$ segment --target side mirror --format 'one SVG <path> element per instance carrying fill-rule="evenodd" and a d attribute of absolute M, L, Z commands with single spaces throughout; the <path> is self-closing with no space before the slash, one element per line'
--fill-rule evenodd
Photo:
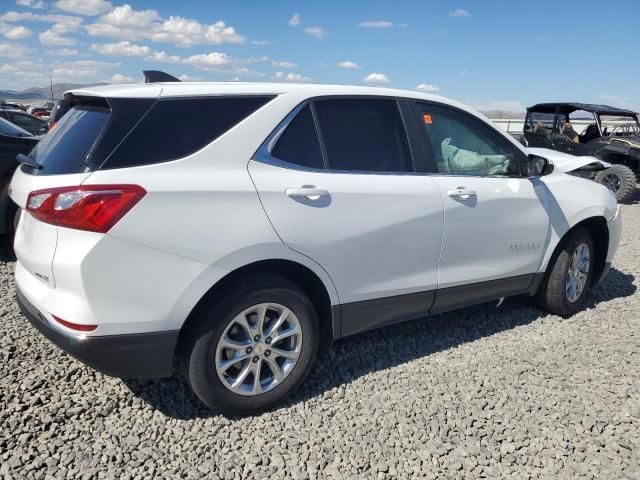
<path fill-rule="evenodd" d="M 537 177 L 549 174 L 553 171 L 553 165 L 545 158 L 535 155 L 531 154 L 527 157 L 527 161 L 525 169 L 525 175 L 528 177 Z"/>

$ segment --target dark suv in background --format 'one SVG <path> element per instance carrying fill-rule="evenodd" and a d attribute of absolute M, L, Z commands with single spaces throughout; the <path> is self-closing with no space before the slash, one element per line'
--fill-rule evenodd
<path fill-rule="evenodd" d="M 579 156 L 593 156 L 614 165 L 603 170 L 596 167 L 583 169 L 575 173 L 601 183 L 614 192 L 618 201 L 628 200 L 634 193 L 636 185 L 636 176 L 640 174 L 640 122 L 637 112 L 604 105 L 576 103 L 541 103 L 528 108 L 522 135 L 519 140 L 528 147 L 547 148 Z M 587 123 L 584 129 L 580 129 L 579 125 Z"/>

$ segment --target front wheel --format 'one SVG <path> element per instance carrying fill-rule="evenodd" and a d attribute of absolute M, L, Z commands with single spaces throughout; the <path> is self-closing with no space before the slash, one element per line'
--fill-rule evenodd
<path fill-rule="evenodd" d="M 614 193 L 617 201 L 621 203 L 629 200 L 632 196 L 636 187 L 636 180 L 634 172 L 627 166 L 619 164 L 613 164 L 612 166 L 604 170 L 599 171 L 594 178 L 595 181 L 602 184 Z"/>
<path fill-rule="evenodd" d="M 317 317 L 313 304 L 295 285 L 284 279 L 276 276 L 263 276 L 238 286 L 232 293 L 212 302 L 203 309 L 198 329 L 195 333 L 187 364 L 188 380 L 195 394 L 209 407 L 226 415 L 245 415 L 273 407 L 300 385 L 309 372 L 317 355 L 319 330 Z"/>
<path fill-rule="evenodd" d="M 537 301 L 541 307 L 551 313 L 566 317 L 571 315 L 578 311 L 584 302 L 592 280 L 594 262 L 595 262 L 592 236 L 586 228 L 578 227 L 563 241 L 559 251 L 552 257 L 537 295 Z"/>

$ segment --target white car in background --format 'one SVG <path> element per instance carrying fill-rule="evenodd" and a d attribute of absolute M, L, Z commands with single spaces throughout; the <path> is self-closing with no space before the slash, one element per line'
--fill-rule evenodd
<path fill-rule="evenodd" d="M 23 210 L 15 238 L 17 296 L 26 317 L 50 340 L 95 369 L 118 377 L 164 377 L 178 364 L 199 399 L 226 414 L 245 414 L 272 407 L 301 383 L 310 370 L 321 342 L 361 333 L 374 328 L 513 295 L 536 295 L 543 309 L 566 317 L 580 309 L 589 289 L 605 276 L 619 243 L 621 224 L 615 197 L 601 184 L 568 175 L 543 156 L 535 155 L 468 107 L 441 97 L 400 90 L 342 86 L 233 83 L 164 83 L 93 87 L 68 93 L 74 106 L 23 162 L 11 181 L 11 197 Z"/>

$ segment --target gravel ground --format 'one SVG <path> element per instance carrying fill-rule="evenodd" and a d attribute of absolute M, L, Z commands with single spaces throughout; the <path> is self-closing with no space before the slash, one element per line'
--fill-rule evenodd
<path fill-rule="evenodd" d="M 640 262 L 640 194 L 633 205 L 623 206 L 624 229 L 621 247 L 606 282 L 592 293 L 586 310 L 567 320 L 541 313 L 529 299 L 508 299 L 501 308 L 485 305 L 396 326 L 338 342 L 331 352 L 323 353 L 310 378 L 290 403 L 275 411 L 251 418 L 230 420 L 205 410 L 179 380 L 125 382 L 93 372 L 45 341 L 21 318 L 13 298 L 12 263 L 0 263 L 0 478 L 295 478 L 468 478 L 472 477 L 640 479 L 640 294 L 637 290 Z"/>

